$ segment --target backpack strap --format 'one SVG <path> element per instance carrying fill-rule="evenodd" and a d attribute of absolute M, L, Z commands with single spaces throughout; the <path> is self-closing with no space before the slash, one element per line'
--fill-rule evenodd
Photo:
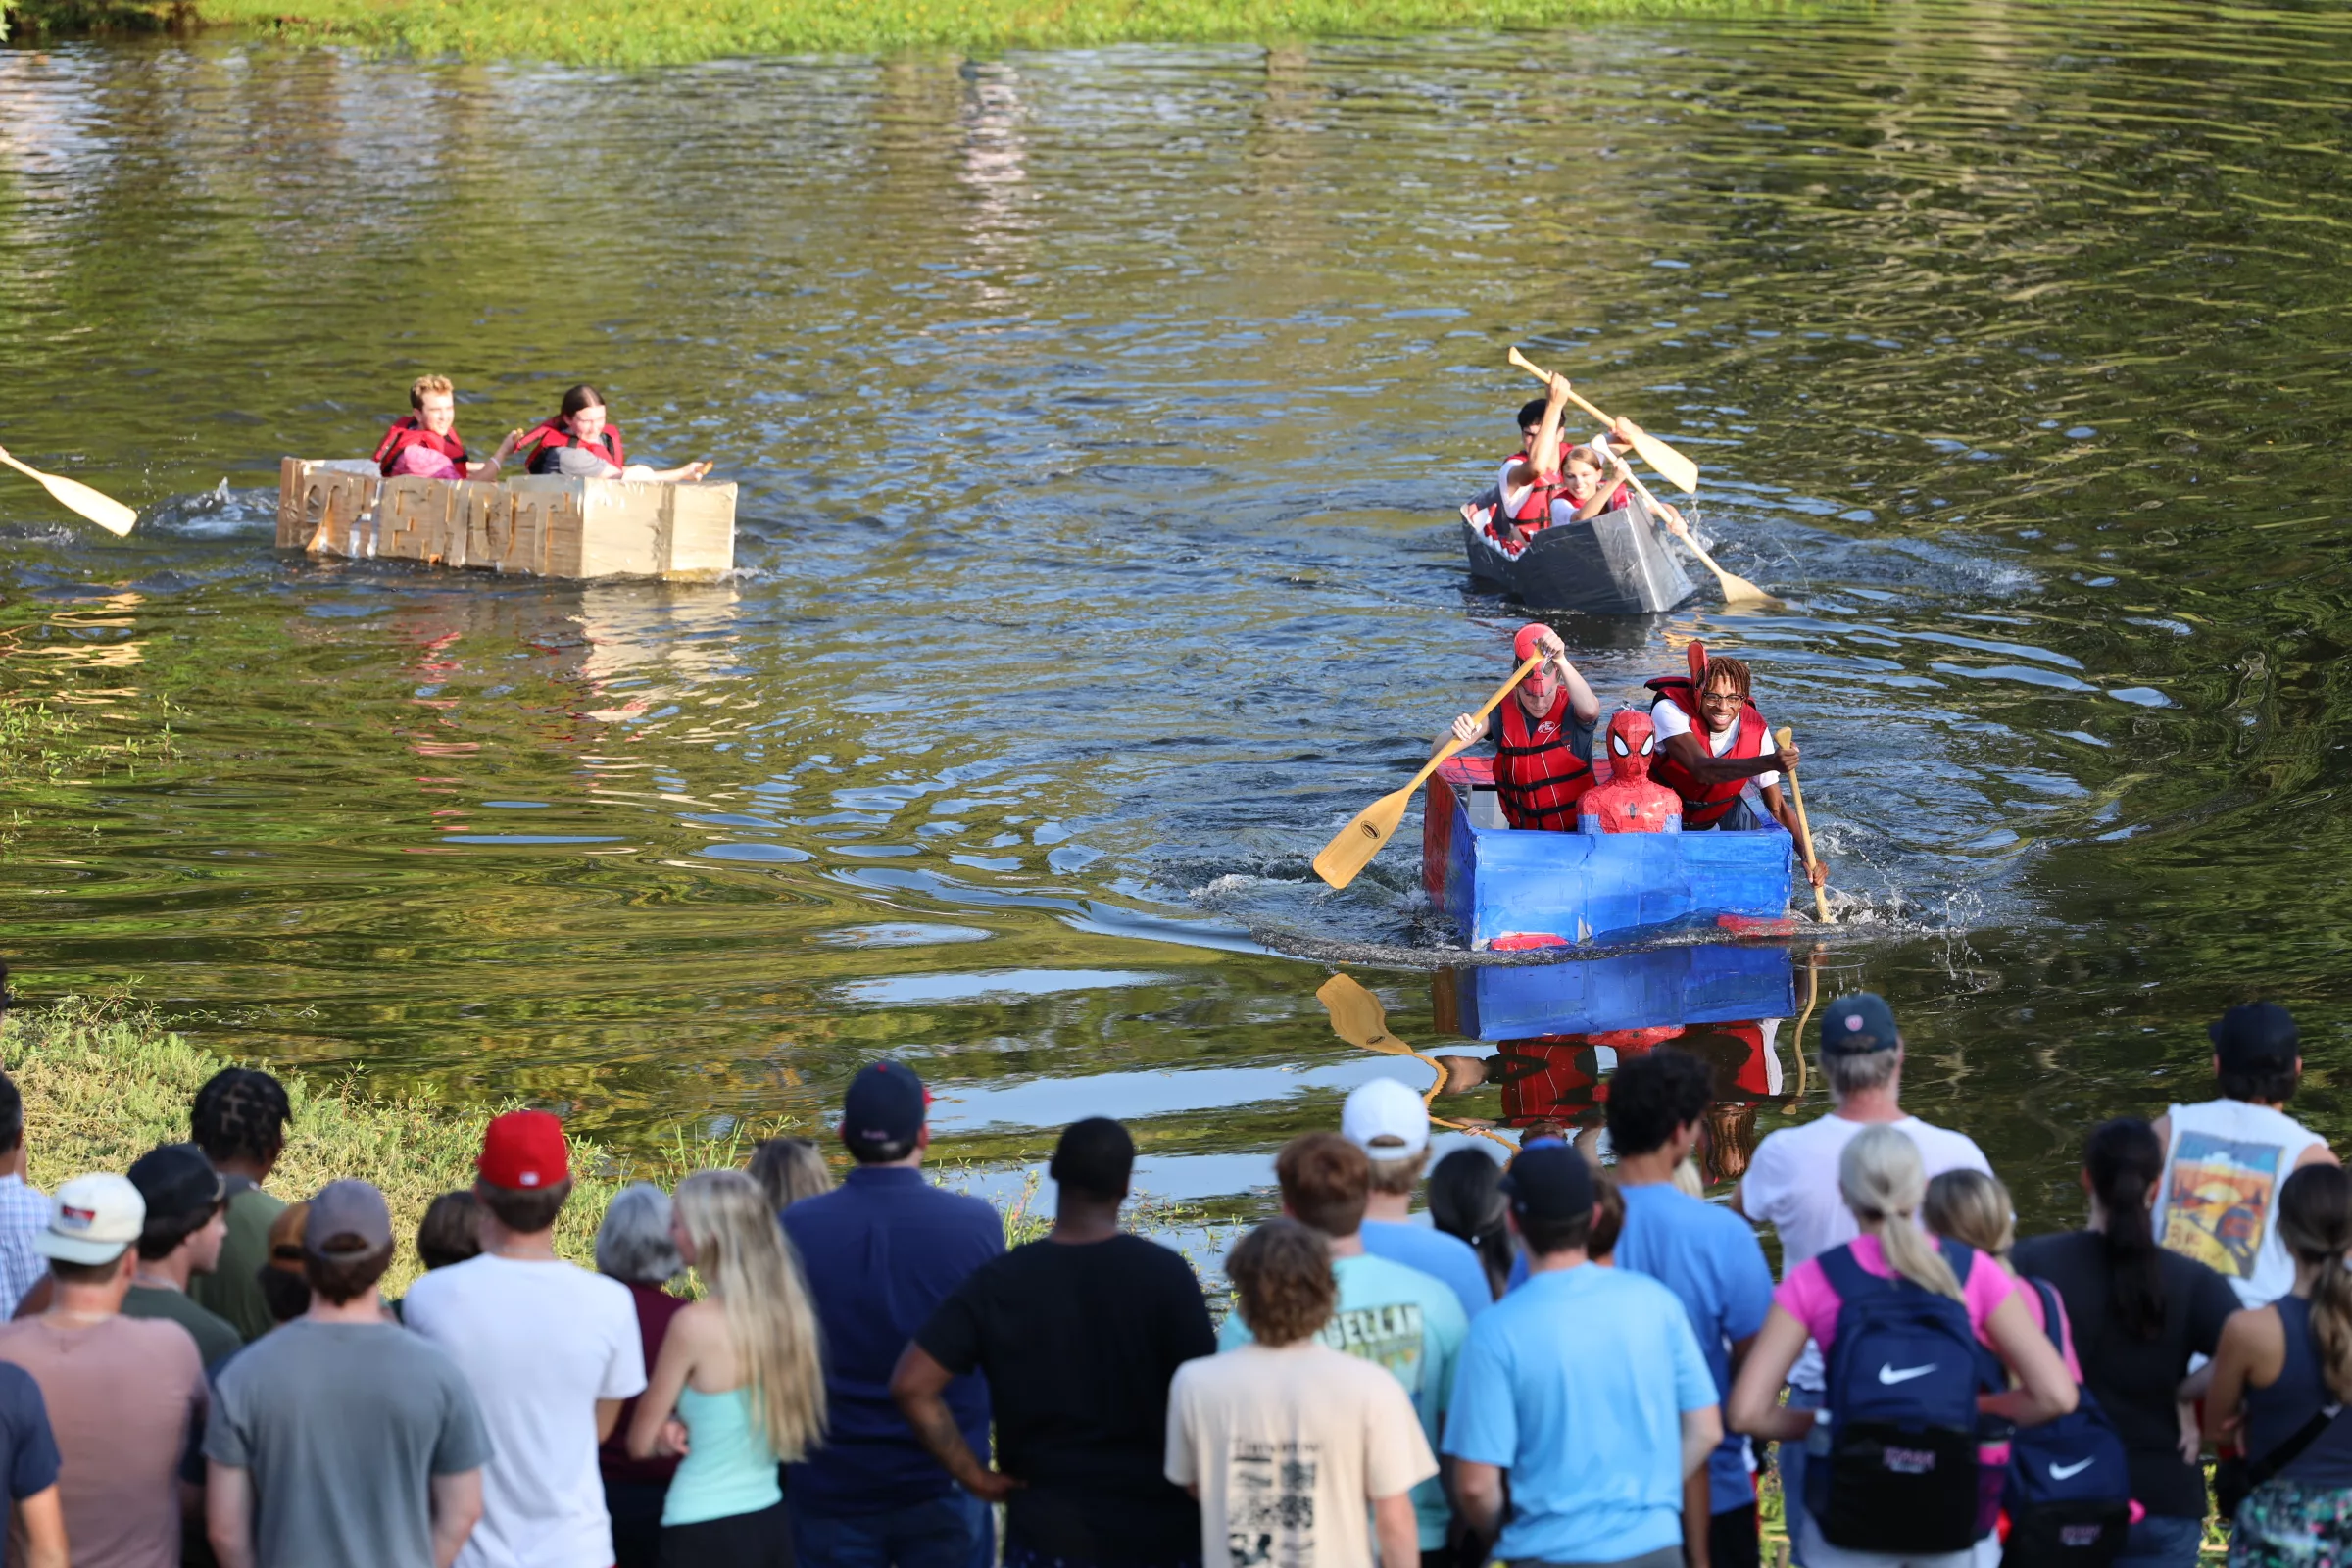
<path fill-rule="evenodd" d="M 1947 1238 L 1937 1238 L 1938 1249 L 1956 1280 L 1965 1293 L 1973 1268 L 1977 1251 L 1966 1244 Z"/>
<path fill-rule="evenodd" d="M 1821 1253 L 1815 1258 L 1841 1306 L 1879 1289 L 1890 1287 L 1891 1283 L 1863 1269 L 1853 1255 L 1852 1243 L 1847 1243 Z"/>
<path fill-rule="evenodd" d="M 2069 1346 L 2061 1305 L 2056 1291 L 2048 1282 L 2036 1277 L 2027 1277 L 2023 1282 L 2035 1291 L 2042 1303 L 2044 1318 L 2044 1331 L 2063 1360 L 2068 1353 Z"/>

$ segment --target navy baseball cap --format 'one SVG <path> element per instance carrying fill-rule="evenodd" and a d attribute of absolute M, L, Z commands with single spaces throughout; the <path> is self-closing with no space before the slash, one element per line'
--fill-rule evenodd
<path fill-rule="evenodd" d="M 2231 1070 L 2291 1069 L 2299 1054 L 2298 1031 L 2288 1010 L 2273 1003 L 2257 1002 L 2231 1007 L 2208 1027 L 2208 1034 L 2223 1066 Z"/>
<path fill-rule="evenodd" d="M 894 1061 L 879 1061 L 860 1069 L 850 1085 L 844 1103 L 844 1137 L 853 1144 L 870 1147 L 914 1141 L 923 1127 L 930 1097 L 919 1077 L 909 1068 Z"/>
<path fill-rule="evenodd" d="M 1861 1055 L 1897 1048 L 1901 1042 L 1892 1011 L 1883 998 L 1866 991 L 1836 999 L 1825 1011 L 1821 1024 L 1820 1049 L 1827 1055 Z"/>
<path fill-rule="evenodd" d="M 1585 1155 L 1565 1144 L 1548 1142 L 1520 1152 L 1499 1183 L 1513 1213 L 1522 1220 L 1554 1221 L 1589 1215 L 1595 1200 L 1593 1179 Z"/>

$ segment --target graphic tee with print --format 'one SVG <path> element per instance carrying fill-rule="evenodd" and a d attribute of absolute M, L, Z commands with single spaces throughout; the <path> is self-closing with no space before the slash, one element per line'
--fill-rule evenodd
<path fill-rule="evenodd" d="M 1369 1504 L 1436 1477 L 1438 1466 L 1410 1402 L 1395 1376 L 1312 1339 L 1272 1350 L 1250 1343 L 1228 1353 L 1191 1361 L 1180 1368 L 1171 1384 L 1165 1472 L 1172 1484 L 1199 1488 L 1202 1524 L 1202 1568 L 1366 1568 L 1373 1560 Z"/>
<path fill-rule="evenodd" d="M 1333 1317 L 1317 1337 L 1327 1347 L 1387 1368 L 1411 1400 L 1426 1441 L 1434 1450 L 1446 1409 L 1451 1401 L 1455 1369 L 1469 1321 L 1451 1288 L 1433 1276 L 1384 1258 L 1365 1254 L 1333 1259 L 1339 1301 Z M 1414 1491 L 1421 1547 L 1428 1551 L 1445 1545 L 1450 1511 L 1442 1484 L 1433 1478 Z M 1252 1343 L 1250 1331 L 1237 1310 L 1227 1316 L 1219 1334 L 1219 1348 L 1229 1350 Z"/>
<path fill-rule="evenodd" d="M 2164 1249 L 2211 1267 L 2228 1280 L 2246 1308 L 2264 1306 L 2292 1288 L 2295 1268 L 2278 1233 L 2275 1214 L 2278 1191 L 2318 1137 L 2282 1111 L 2243 1102 L 2223 1100 L 2167 1108 L 2172 1140 L 2162 1180 L 2157 1234 Z"/>

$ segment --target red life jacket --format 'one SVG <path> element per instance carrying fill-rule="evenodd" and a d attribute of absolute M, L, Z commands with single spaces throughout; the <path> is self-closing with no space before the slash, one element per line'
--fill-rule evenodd
<path fill-rule="evenodd" d="M 1732 812 L 1749 781 L 1743 778 L 1711 785 L 1702 782 L 1674 759 L 1671 752 L 1662 747 L 1652 765 L 1653 776 L 1683 797 L 1685 830 L 1711 827 Z M 1718 760 L 1743 760 L 1764 756 L 1771 743 L 1765 717 L 1750 704 L 1743 704 L 1736 725 L 1732 745 Z M 1692 681 L 1687 676 L 1668 676 L 1644 683 L 1653 693 L 1652 710 L 1659 698 L 1672 699 L 1690 720 L 1692 734 L 1703 748 L 1710 746 Z"/>
<path fill-rule="evenodd" d="M 1574 832 L 1577 826 L 1577 802 L 1594 784 L 1591 762 L 1576 756 L 1568 740 L 1570 698 L 1564 686 L 1541 722 L 1530 718 L 1515 694 L 1501 704 L 1494 775 L 1503 815 L 1512 828 Z"/>
<path fill-rule="evenodd" d="M 1550 509 L 1554 500 L 1566 500 L 1574 510 L 1580 505 L 1569 492 L 1562 477 L 1547 483 L 1538 480 L 1531 484 L 1518 509 L 1509 514 L 1509 520 L 1522 526 L 1523 531 L 1548 526 L 1551 520 Z M 1627 488 L 1620 482 L 1600 509 L 1601 513 L 1617 510 L 1629 504 Z M 1532 461 L 1523 450 L 1509 460 L 1512 465 Z"/>
<path fill-rule="evenodd" d="M 625 451 L 620 433 L 615 425 L 608 423 L 594 442 L 581 441 L 560 418 L 550 418 L 526 432 L 517 450 L 529 452 L 527 471 L 536 474 L 553 470 L 553 452 L 565 447 L 577 447 L 609 462 L 617 467 L 625 467 Z"/>
<path fill-rule="evenodd" d="M 414 415 L 395 419 L 373 455 L 381 473 L 389 477 L 400 453 L 410 446 L 421 445 L 446 457 L 456 467 L 461 478 L 466 475 L 467 463 L 466 448 L 453 429 L 447 436 L 438 435 L 423 427 L 417 417 Z"/>

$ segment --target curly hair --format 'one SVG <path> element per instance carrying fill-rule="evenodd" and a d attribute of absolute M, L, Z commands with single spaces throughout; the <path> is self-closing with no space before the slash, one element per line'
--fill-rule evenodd
<path fill-rule="evenodd" d="M 265 1164 L 274 1160 L 282 1150 L 291 1113 L 290 1101 L 281 1083 L 267 1071 L 232 1066 L 221 1070 L 201 1087 L 194 1099 L 191 1117 L 192 1140 L 215 1164 L 241 1157 Z"/>
<path fill-rule="evenodd" d="M 1711 656 L 1707 662 L 1703 681 L 1699 689 L 1701 693 L 1721 683 L 1730 686 L 1744 704 L 1752 701 L 1752 678 L 1749 666 L 1741 660 L 1721 656 Z"/>
<path fill-rule="evenodd" d="M 1293 1219 L 1267 1220 L 1248 1235 L 1227 1257 L 1226 1271 L 1236 1290 L 1236 1308 L 1259 1345 L 1276 1348 L 1299 1342 L 1318 1332 L 1334 1313 L 1338 1288 L 1324 1235 Z"/>
<path fill-rule="evenodd" d="M 413 410 L 421 410 L 423 400 L 428 395 L 454 395 L 454 387 L 449 378 L 436 374 L 429 374 L 418 378 L 412 384 L 409 395 Z"/>

